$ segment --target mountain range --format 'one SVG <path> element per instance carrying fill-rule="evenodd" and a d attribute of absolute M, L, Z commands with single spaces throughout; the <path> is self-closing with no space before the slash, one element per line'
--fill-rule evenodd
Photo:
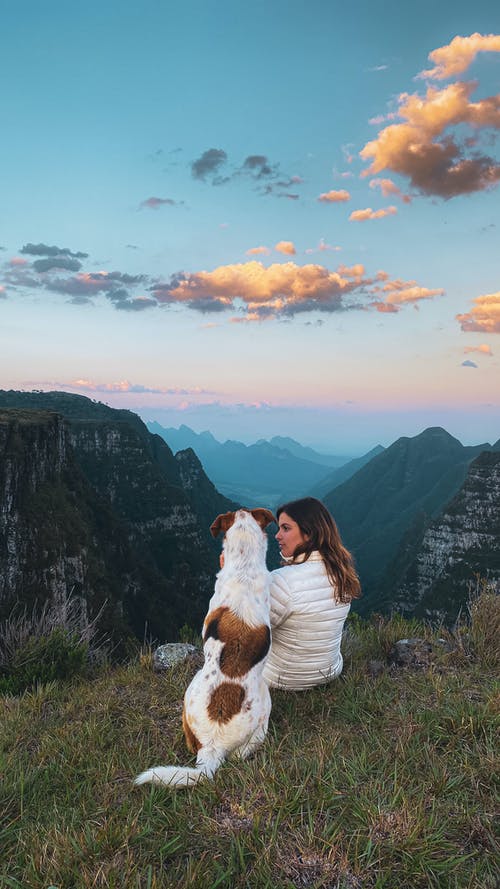
<path fill-rule="evenodd" d="M 344 542 L 354 555 L 360 576 L 364 594 L 357 608 L 362 612 L 377 610 L 383 605 L 387 610 L 394 588 L 393 583 L 388 591 L 385 586 L 388 582 L 387 572 L 391 563 L 398 559 L 398 550 L 411 528 L 414 535 L 426 527 L 428 522 L 437 518 L 448 503 L 458 492 L 466 480 L 471 462 L 482 453 L 500 450 L 500 441 L 493 446 L 488 443 L 472 446 L 464 446 L 441 427 L 433 427 L 412 438 L 402 437 L 360 469 L 357 473 L 322 499 L 336 519 Z"/>
<path fill-rule="evenodd" d="M 276 436 L 269 441 L 261 439 L 252 445 L 246 445 L 239 441 L 231 440 L 221 443 L 209 432 L 196 433 L 185 424 L 178 428 L 164 428 L 155 422 L 147 424 L 149 431 L 162 437 L 174 453 L 185 448 L 192 448 L 199 458 L 205 471 L 219 490 L 229 497 L 249 506 L 266 505 L 273 509 L 280 503 L 306 495 L 332 473 L 344 469 L 342 480 L 355 472 L 358 466 L 355 462 L 350 470 L 351 460 L 348 456 L 323 455 L 311 448 L 303 446 L 292 438 Z M 328 484 L 327 490 L 331 490 L 335 484 Z"/>
<path fill-rule="evenodd" d="M 241 495 L 230 499 L 219 492 L 191 445 L 173 453 L 162 436 L 152 433 L 135 413 L 113 409 L 82 396 L 59 393 L 0 392 L 0 618 L 5 617 L 16 602 L 30 606 L 47 598 L 60 602 L 69 591 L 87 603 L 89 616 L 102 609 L 104 628 L 117 638 L 143 638 L 145 631 L 160 639 L 176 639 L 181 625 L 201 626 L 218 566 L 219 543 L 213 540 L 208 529 L 215 516 L 243 502 Z M 466 601 L 469 585 L 478 575 L 493 583 L 500 582 L 500 441 L 465 447 L 442 428 L 431 428 L 414 437 L 401 437 L 386 449 L 378 447 L 364 457 L 331 466 L 303 459 L 301 446 L 293 440 L 261 441 L 250 447 L 238 442 L 219 443 L 209 432 L 198 435 L 183 426 L 175 443 L 205 443 L 205 454 L 224 455 L 236 481 L 246 472 L 250 490 L 257 490 L 254 477 L 290 497 L 296 494 L 290 480 L 291 467 L 313 469 L 321 474 L 309 488 L 296 493 L 320 495 L 336 520 L 345 545 L 354 553 L 364 595 L 353 607 L 361 613 L 401 611 L 452 620 Z M 269 526 L 269 568 L 279 565 L 273 529 Z M 324 495 L 318 486 L 333 485 Z M 267 496 L 258 505 L 272 506 Z"/>

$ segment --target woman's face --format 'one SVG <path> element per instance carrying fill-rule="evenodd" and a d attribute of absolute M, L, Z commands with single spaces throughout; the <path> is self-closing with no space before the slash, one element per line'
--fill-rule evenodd
<path fill-rule="evenodd" d="M 285 512 L 281 512 L 278 520 L 279 530 L 275 536 L 280 548 L 281 555 L 287 558 L 293 556 L 296 548 L 305 542 L 306 538 L 303 534 L 298 524 L 289 516 Z"/>

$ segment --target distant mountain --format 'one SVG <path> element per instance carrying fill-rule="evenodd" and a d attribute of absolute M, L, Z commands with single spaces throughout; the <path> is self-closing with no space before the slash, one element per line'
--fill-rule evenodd
<path fill-rule="evenodd" d="M 309 492 L 311 496 L 321 499 L 337 487 L 350 478 L 365 465 L 385 450 L 381 445 L 378 445 L 363 456 L 353 459 L 331 472 L 317 485 Z"/>
<path fill-rule="evenodd" d="M 339 456 L 322 454 L 312 448 L 302 445 L 290 437 L 274 436 L 269 443 L 274 446 L 281 449 L 288 450 L 293 456 L 329 467 L 341 467 L 351 459 L 347 456 Z"/>
<path fill-rule="evenodd" d="M 159 423 L 153 421 L 146 424 L 148 429 L 151 433 L 160 435 L 167 443 L 174 453 L 191 448 L 201 460 L 208 453 L 218 449 L 221 445 L 209 431 L 200 433 L 196 433 L 189 427 L 183 424 L 178 428 L 171 427 L 167 428 L 162 427 Z"/>
<path fill-rule="evenodd" d="M 207 475 L 225 496 L 251 507 L 264 505 L 273 508 L 281 501 L 303 496 L 328 473 L 326 466 L 291 453 L 287 448 L 283 448 L 264 440 L 248 446 L 238 441 L 229 440 L 221 444 L 208 432 L 197 434 L 185 426 L 175 429 L 164 429 L 156 423 L 149 423 L 149 431 L 159 433 L 174 451 L 179 446 L 192 448 L 200 460 Z M 308 450 L 290 439 L 298 453 Z"/>
<path fill-rule="evenodd" d="M 375 457 L 348 480 L 322 499 L 335 517 L 346 546 L 353 552 L 360 575 L 364 595 L 357 607 L 362 612 L 377 610 L 379 597 L 385 595 L 380 585 L 389 564 L 394 558 L 403 537 L 419 516 L 435 518 L 463 484 L 471 461 L 483 451 L 492 449 L 488 443 L 466 448 L 442 428 L 433 427 L 412 438 L 403 437 Z"/>
<path fill-rule="evenodd" d="M 395 559 L 388 569 L 381 588 L 380 604 L 384 610 L 395 608 L 407 614 L 454 621 L 460 608 L 465 606 L 472 586 L 478 578 L 500 584 L 500 446 L 496 443 L 497 452 L 484 451 L 470 464 L 465 481 L 456 495 L 445 507 L 437 519 L 415 525 L 402 541 Z"/>
<path fill-rule="evenodd" d="M 217 569 L 219 546 L 210 535 L 209 526 L 216 514 L 232 509 L 233 503 L 217 492 L 192 454 L 174 456 L 162 437 L 150 434 L 138 416 L 129 411 L 118 411 L 75 394 L 0 392 L 0 613 L 5 615 L 16 601 L 30 605 L 34 600 L 55 599 L 72 590 L 87 602 L 92 613 L 106 601 L 106 624 L 121 636 L 133 633 L 142 639 L 145 631 L 160 639 L 174 639 L 184 622 L 195 628 L 201 626 Z"/>

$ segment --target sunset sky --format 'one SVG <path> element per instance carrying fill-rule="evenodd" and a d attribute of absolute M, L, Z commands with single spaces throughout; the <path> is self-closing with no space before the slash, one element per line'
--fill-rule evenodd
<path fill-rule="evenodd" d="M 354 455 L 439 424 L 467 445 L 500 438 L 500 148 L 500 15 L 498 0 L 423 0 L 419 3 L 319 0 L 186 0 L 182 4 L 163 0 L 42 4 L 4 5 L 0 41 L 2 103 L 0 252 L 1 388 L 67 390 L 137 411 L 143 419 L 245 441 L 285 434 L 330 453 Z"/>

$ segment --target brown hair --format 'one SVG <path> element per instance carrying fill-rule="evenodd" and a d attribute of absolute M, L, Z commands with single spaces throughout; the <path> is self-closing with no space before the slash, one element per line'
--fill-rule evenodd
<path fill-rule="evenodd" d="M 313 551 L 319 551 L 324 562 L 330 582 L 334 588 L 336 597 L 340 602 L 349 602 L 353 598 L 358 598 L 361 594 L 360 582 L 355 569 L 352 556 L 342 543 L 336 523 L 330 513 L 321 501 L 311 497 L 306 497 L 280 506 L 277 510 L 278 519 L 283 512 L 296 522 L 305 538 L 304 543 L 295 548 L 291 564 L 295 563 L 300 555 L 306 562 Z"/>

